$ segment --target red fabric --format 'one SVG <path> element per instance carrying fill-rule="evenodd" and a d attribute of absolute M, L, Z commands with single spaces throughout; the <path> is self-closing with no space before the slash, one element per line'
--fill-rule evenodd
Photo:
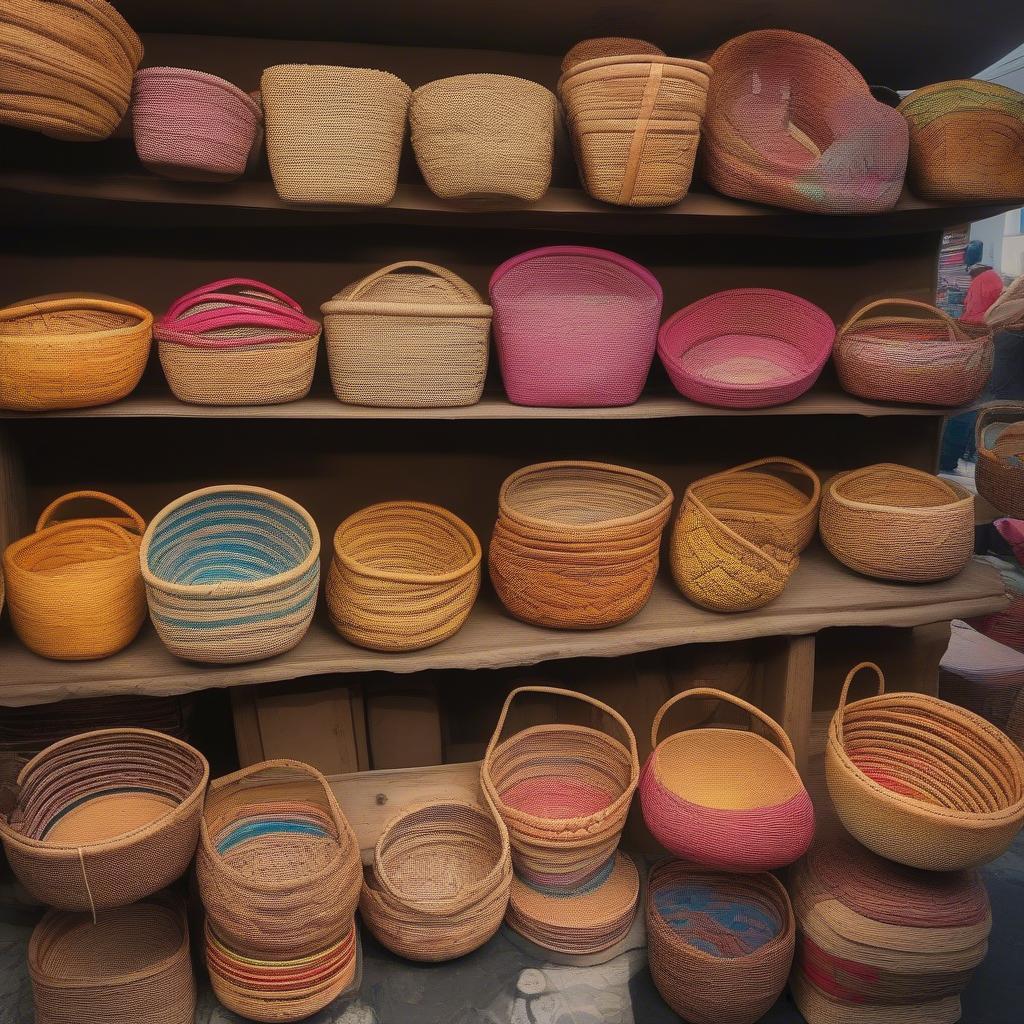
<path fill-rule="evenodd" d="M 978 275 L 970 285 L 965 300 L 962 320 L 971 323 L 984 323 L 984 315 L 1000 296 L 1004 288 L 1001 276 L 995 270 L 989 269 Z"/>

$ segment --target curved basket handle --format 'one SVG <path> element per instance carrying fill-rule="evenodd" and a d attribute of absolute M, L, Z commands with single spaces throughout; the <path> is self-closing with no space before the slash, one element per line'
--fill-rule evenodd
<path fill-rule="evenodd" d="M 664 703 L 654 717 L 651 729 L 651 746 L 654 750 L 659 744 L 658 734 L 665 715 L 674 705 L 686 699 L 705 698 L 723 701 L 743 710 L 766 726 L 778 745 L 791 763 L 796 764 L 795 751 L 788 735 L 777 722 L 754 705 L 737 696 L 724 691 L 709 687 L 696 687 L 676 694 Z"/>
<path fill-rule="evenodd" d="M 262 282 L 246 278 L 228 278 L 196 288 L 177 299 L 160 318 L 160 326 L 181 329 L 189 328 L 197 332 L 207 331 L 244 324 L 263 327 L 271 327 L 302 332 L 317 328 L 317 324 L 304 314 L 299 304 L 285 293 Z M 195 306 L 212 302 L 223 303 L 219 308 L 194 310 Z M 249 289 L 262 294 L 255 295 L 222 290 L 228 288 Z"/>
<path fill-rule="evenodd" d="M 379 269 L 358 282 L 350 294 L 346 297 L 347 301 L 355 301 L 375 283 L 394 271 L 405 269 L 418 269 L 449 283 L 462 295 L 474 302 L 481 302 L 480 298 L 472 291 L 467 291 L 468 284 L 448 269 L 428 262 L 415 260 L 407 260 L 393 263 Z"/>
<path fill-rule="evenodd" d="M 843 324 L 837 332 L 837 337 L 844 334 L 851 329 L 871 311 L 888 306 L 902 306 L 925 311 L 945 327 L 951 341 L 961 341 L 966 340 L 966 335 L 953 318 L 937 307 L 921 301 L 902 298 L 885 298 L 871 302 L 854 312 Z"/>
<path fill-rule="evenodd" d="M 818 475 L 808 466 L 798 460 L 781 456 L 759 458 L 723 471 L 722 476 L 752 470 L 760 467 L 773 465 L 785 467 L 796 475 L 806 478 L 811 482 L 812 488 L 810 499 L 811 504 L 817 504 L 820 499 L 821 489 L 821 481 Z"/>
<path fill-rule="evenodd" d="M 844 726 L 844 713 L 847 702 L 849 690 L 856 675 L 863 669 L 872 669 L 876 675 L 878 695 L 885 694 L 885 681 L 884 674 L 878 665 L 872 662 L 861 662 L 852 668 L 847 675 L 842 688 L 837 709 L 833 717 L 837 722 L 840 739 L 842 741 Z"/>
<path fill-rule="evenodd" d="M 88 490 L 81 490 L 68 493 L 56 499 L 45 508 L 40 515 L 35 528 L 37 533 L 50 524 L 54 514 L 64 504 L 75 500 L 90 499 L 109 504 L 125 515 L 140 536 L 145 532 L 146 525 L 144 520 L 131 506 L 119 499 L 103 492 Z"/>

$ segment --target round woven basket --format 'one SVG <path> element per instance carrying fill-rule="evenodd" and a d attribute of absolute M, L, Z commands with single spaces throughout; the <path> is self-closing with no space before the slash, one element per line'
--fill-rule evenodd
<path fill-rule="evenodd" d="M 975 477 L 978 493 L 1003 515 L 1024 520 L 1024 401 L 987 404 L 979 413 L 975 426 L 978 457 Z"/>
<path fill-rule="evenodd" d="M 1020 275 L 1002 293 L 985 315 L 986 326 L 992 331 L 1005 331 L 1013 333 L 1024 333 L 1024 274 Z"/>
<path fill-rule="evenodd" d="M 451 512 L 431 504 L 404 501 L 375 504 L 354 514 L 341 523 L 334 536 L 334 553 L 324 592 L 332 623 L 341 635 L 354 644 L 375 650 L 390 651 L 420 650 L 449 638 L 466 623 L 480 588 L 482 550 L 472 529 Z"/>
<path fill-rule="evenodd" d="M 182 876 L 195 852 L 209 768 L 204 756 L 186 743 L 164 734 L 144 729 L 105 729 L 78 735 L 52 744 L 27 763 L 19 774 L 17 805 L 7 818 L 0 817 L 0 833 L 9 863 L 22 884 L 37 899 L 59 909 L 92 912 L 126 905 L 152 894 Z"/>
<path fill-rule="evenodd" d="M 596 37 L 583 40 L 573 46 L 563 57 L 560 70 L 563 74 L 580 64 L 593 59 L 626 55 L 664 56 L 663 51 L 656 46 L 643 40 L 627 37 Z"/>
<path fill-rule="evenodd" d="M 846 677 L 838 707 L 829 727 L 825 765 L 829 791 L 844 826 L 857 840 L 881 856 L 905 865 L 936 871 L 951 871 L 987 863 L 1005 851 L 1024 823 L 1024 755 L 1002 731 L 971 712 L 931 696 L 912 693 L 886 694 L 883 672 L 871 662 L 856 665 Z M 876 673 L 879 694 L 847 705 L 848 691 L 857 673 L 865 668 Z"/>
<path fill-rule="evenodd" d="M 960 572 L 972 557 L 974 546 L 974 497 L 962 487 L 922 471 L 903 466 L 884 463 L 835 475 L 825 486 L 821 504 L 819 531 L 827 548 L 841 563 L 867 576 L 904 582 L 931 582 L 948 578 Z"/>

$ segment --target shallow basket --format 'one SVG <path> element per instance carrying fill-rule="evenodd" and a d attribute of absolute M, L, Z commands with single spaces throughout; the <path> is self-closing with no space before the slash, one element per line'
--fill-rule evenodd
<path fill-rule="evenodd" d="M 126 905 L 150 895 L 179 878 L 188 867 L 196 848 L 203 798 L 210 771 L 204 757 L 187 743 L 161 733 L 143 729 L 107 729 L 81 734 L 52 744 L 27 763 L 19 774 L 17 805 L 7 818 L 0 817 L 0 833 L 9 863 L 21 883 L 36 899 L 62 910 L 95 911 Z"/>
<path fill-rule="evenodd" d="M 312 619 L 320 582 L 319 536 L 315 522 L 306 510 L 286 496 L 256 486 L 226 485 L 196 490 L 173 501 L 155 516 L 144 535 L 140 555 L 151 620 L 165 646 L 179 658 L 206 663 L 239 663 L 266 658 L 288 651 L 301 641 Z"/>
<path fill-rule="evenodd" d="M 1024 520 L 1024 401 L 987 404 L 979 413 L 975 426 L 978 457 L 975 477 L 978 493 L 1002 515 Z"/>
<path fill-rule="evenodd" d="M 1024 755 L 1003 732 L 974 713 L 931 696 L 913 693 L 886 694 L 884 677 L 878 666 L 866 661 L 854 667 L 847 676 L 828 733 L 825 764 L 829 792 L 845 828 L 863 845 L 896 863 L 937 871 L 952 871 L 987 863 L 1005 852 L 1024 822 Z M 847 705 L 848 691 L 857 673 L 865 668 L 876 673 L 879 694 Z"/>
<path fill-rule="evenodd" d="M 953 577 L 965 567 L 974 552 L 974 497 L 962 487 L 921 470 L 885 463 L 837 474 L 825 484 L 820 513 L 820 534 L 828 550 L 843 564 L 867 576 L 904 582 L 932 582 Z"/>
<path fill-rule="evenodd" d="M 0 309 L 0 365 L 5 369 L 0 376 L 0 410 L 37 411 L 91 407 L 115 402 L 131 393 L 139 383 L 148 358 L 153 324 L 152 314 L 140 306 L 119 300 L 73 295 L 29 300 Z"/>
<path fill-rule="evenodd" d="M 470 284 L 445 268 L 421 261 L 401 261 L 384 267 L 342 290 L 322 306 L 332 386 L 338 401 L 364 406 L 410 408 L 460 407 L 475 404 L 481 397 L 487 368 L 491 309 Z"/>

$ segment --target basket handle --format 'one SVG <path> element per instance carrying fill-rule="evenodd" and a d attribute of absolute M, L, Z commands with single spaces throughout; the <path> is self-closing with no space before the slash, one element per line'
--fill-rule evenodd
<path fill-rule="evenodd" d="M 396 270 L 409 269 L 418 269 L 443 280 L 454 287 L 459 293 L 474 302 L 479 302 L 478 296 L 467 290 L 468 284 L 448 269 L 428 262 L 416 260 L 407 260 L 393 263 L 381 268 L 359 281 L 347 297 L 347 301 L 353 301 L 357 299 L 375 283 Z"/>
<path fill-rule="evenodd" d="M 722 475 L 728 475 L 751 470 L 765 466 L 781 466 L 795 475 L 804 477 L 810 481 L 812 486 L 811 503 L 816 505 L 820 499 L 821 489 L 821 481 L 818 475 L 807 465 L 797 460 L 788 457 L 778 456 L 771 456 L 750 461 L 726 470 Z"/>
<path fill-rule="evenodd" d="M 861 662 L 852 668 L 847 675 L 842 688 L 837 709 L 834 715 L 834 719 L 837 723 L 839 736 L 843 737 L 844 713 L 850 688 L 856 675 L 863 669 L 873 670 L 876 675 L 878 695 L 885 694 L 885 680 L 883 672 L 877 664 L 872 662 Z"/>
<path fill-rule="evenodd" d="M 80 490 L 68 493 L 54 500 L 44 509 L 40 515 L 35 528 L 36 532 L 41 531 L 50 524 L 55 513 L 60 507 L 69 502 L 82 499 L 90 499 L 111 505 L 123 514 L 130 522 L 135 531 L 141 536 L 145 531 L 146 525 L 144 519 L 131 506 L 119 499 L 103 492 L 91 490 Z"/>
<path fill-rule="evenodd" d="M 844 322 L 837 332 L 838 337 L 850 330 L 870 312 L 883 307 L 892 306 L 900 306 L 925 311 L 945 327 L 951 341 L 966 341 L 966 335 L 960 326 L 944 311 L 937 307 L 921 301 L 903 298 L 883 298 L 869 303 L 856 311 Z"/>
<path fill-rule="evenodd" d="M 160 321 L 161 325 L 187 326 L 196 331 L 205 331 L 244 324 L 302 331 L 315 329 L 316 323 L 305 315 L 297 302 L 285 293 L 262 282 L 246 278 L 231 278 L 220 280 L 197 288 L 178 298 L 169 308 Z M 194 306 L 210 301 L 223 302 L 225 307 L 187 312 Z M 261 292 L 262 296 L 223 290 L 231 288 L 246 289 Z"/>

